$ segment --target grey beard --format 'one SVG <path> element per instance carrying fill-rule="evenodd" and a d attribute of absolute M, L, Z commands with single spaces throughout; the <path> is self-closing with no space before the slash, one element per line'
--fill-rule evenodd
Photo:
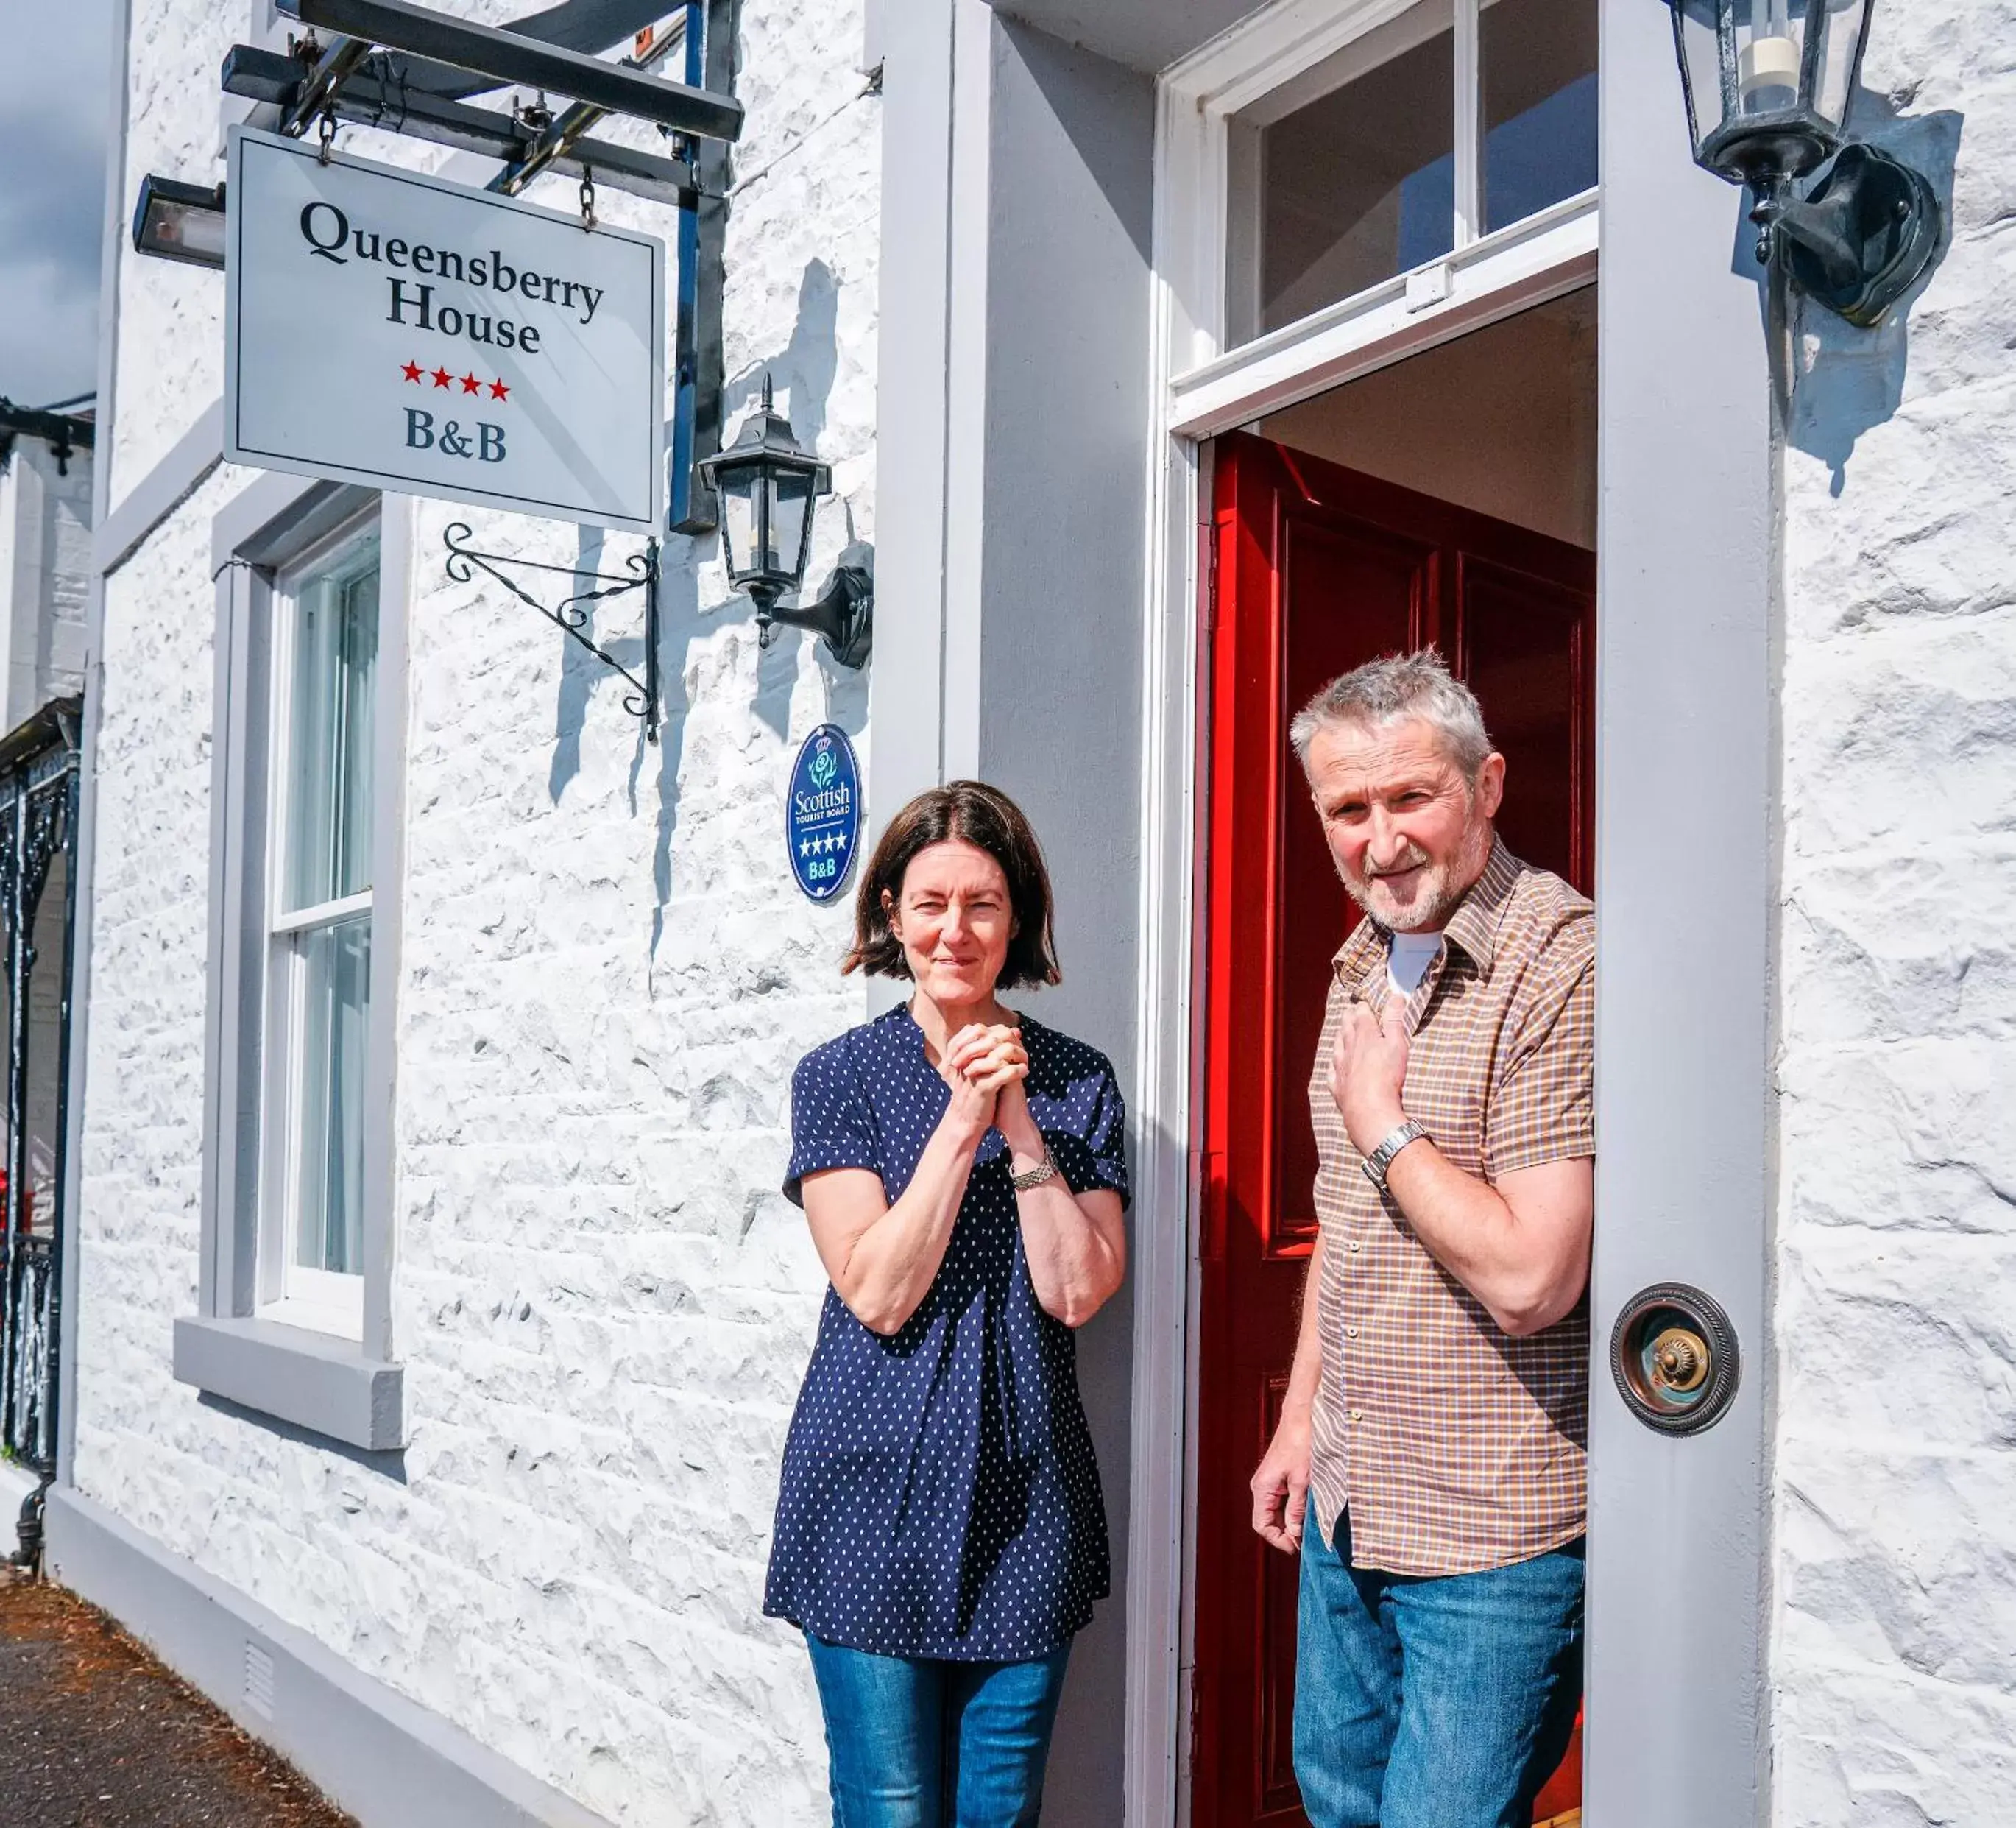
<path fill-rule="evenodd" d="M 1413 912 L 1417 930 L 1427 932 L 1442 929 L 1481 874 L 1490 853 L 1493 828 L 1487 824 L 1480 842 L 1470 845 L 1450 873 L 1461 874 L 1462 886 L 1451 889 L 1445 876 L 1443 884 L 1417 905 Z M 1391 930 L 1391 923 L 1372 907 L 1366 886 L 1352 881 L 1340 870 L 1338 874 L 1348 895 L 1365 915 L 1385 930 Z"/>
<path fill-rule="evenodd" d="M 1420 931 L 1435 931 L 1444 927 L 1467 889 L 1451 892 L 1445 888 L 1438 890 L 1414 910 Z M 1391 930 L 1391 922 L 1373 906 L 1366 889 L 1347 878 L 1342 879 L 1348 896 L 1366 916 L 1383 928 Z"/>

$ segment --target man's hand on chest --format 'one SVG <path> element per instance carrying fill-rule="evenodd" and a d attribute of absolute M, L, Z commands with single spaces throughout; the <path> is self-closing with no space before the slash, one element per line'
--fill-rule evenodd
<path fill-rule="evenodd" d="M 1403 1098 L 1409 1049 L 1405 998 L 1389 993 L 1381 1014 L 1356 995 L 1343 1012 L 1329 1068 L 1329 1089 L 1352 1143 L 1361 1155 L 1368 1155 L 1406 1119 Z"/>

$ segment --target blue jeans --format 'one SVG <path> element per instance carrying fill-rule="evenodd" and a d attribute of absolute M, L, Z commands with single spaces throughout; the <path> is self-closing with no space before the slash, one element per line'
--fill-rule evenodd
<path fill-rule="evenodd" d="M 1010 1663 L 975 1663 L 881 1656 L 831 1645 L 806 1634 L 825 1721 L 835 1828 L 1024 1828 L 1039 1821 L 1048 1748 L 1069 1652 L 1068 1644 L 1036 1660 Z"/>
<path fill-rule="evenodd" d="M 1323 1542 L 1312 1502 L 1305 1525 L 1301 1559 L 1293 1758 L 1305 1810 L 1314 1828 L 1530 1828 L 1533 1798 L 1566 1750 L 1582 1692 L 1583 1542 L 1484 1572 L 1430 1578 L 1351 1567 L 1348 1516 L 1339 1516 L 1334 1545 Z"/>

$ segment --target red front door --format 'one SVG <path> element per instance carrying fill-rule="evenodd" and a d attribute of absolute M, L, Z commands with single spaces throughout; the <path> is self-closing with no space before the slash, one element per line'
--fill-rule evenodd
<path fill-rule="evenodd" d="M 1380 654 L 1436 643 L 1477 693 L 1509 770 L 1501 831 L 1515 853 L 1589 890 L 1593 879 L 1594 557 L 1591 553 L 1241 434 L 1215 446 L 1215 596 L 1208 741 L 1204 1228 L 1201 1287 L 1192 1821 L 1200 1828 L 1304 1823 L 1291 1760 L 1297 1566 L 1251 1534 L 1247 1481 L 1270 1436 L 1291 1366 L 1305 1262 L 1314 1236 L 1315 1151 L 1305 1098 L 1331 957 L 1355 917 L 1334 872 L 1286 735 L 1292 713 L 1330 677 Z M 1577 1804 L 1579 1748 L 1541 1800 L 1543 1821 Z"/>

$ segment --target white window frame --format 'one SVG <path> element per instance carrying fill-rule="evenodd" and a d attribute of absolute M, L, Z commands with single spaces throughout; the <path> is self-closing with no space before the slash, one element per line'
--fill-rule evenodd
<path fill-rule="evenodd" d="M 1236 249 L 1228 229 L 1234 116 L 1293 85 L 1351 44 L 1409 10 L 1413 0 L 1277 0 L 1164 70 L 1157 80 L 1150 337 L 1151 388 L 1142 708 L 1143 950 L 1137 1017 L 1138 1208 L 1191 1214 L 1183 1239 L 1137 1239 L 1125 1735 L 1129 1823 L 1164 1822 L 1172 1789 L 1179 1823 L 1190 1817 L 1200 1282 L 1197 1223 L 1208 1166 L 1193 1138 L 1201 1069 L 1201 757 L 1196 737 L 1205 715 L 1209 438 L 1590 283 L 1597 278 L 1600 185 L 1485 236 L 1478 233 L 1479 0 L 1456 0 L 1458 231 L 1451 254 L 1234 348 L 1226 348 L 1228 286 Z M 1149 1451 L 1153 1442 L 1181 1443 L 1181 1453 Z"/>
<path fill-rule="evenodd" d="M 211 557 L 216 596 L 207 1036 L 197 1313 L 175 1321 L 175 1376 L 237 1409 L 375 1452 L 399 1448 L 405 1440 L 403 1372 L 395 1358 L 391 1303 L 397 1181 L 393 1150 L 408 685 L 406 618 L 412 586 L 414 505 L 410 498 L 270 474 L 247 486 L 213 518 Z M 292 1094 L 283 1077 L 276 1087 L 269 984 L 276 928 L 298 928 L 345 911 L 340 902 L 269 924 L 277 888 L 270 801 L 285 785 L 275 766 L 289 703 L 284 586 L 308 561 L 375 514 L 378 515 L 380 586 L 373 714 L 373 812 L 369 899 L 372 989 L 365 1034 L 361 1275 L 286 1274 L 288 1237 L 282 1229 L 271 1117 Z"/>
<path fill-rule="evenodd" d="M 369 539 L 377 548 L 381 611 L 384 593 L 383 542 L 380 511 L 374 506 L 297 555 L 277 572 L 270 590 L 268 780 L 273 785 L 267 804 L 264 873 L 266 924 L 265 1075 L 261 1099 L 257 1312 L 265 1318 L 362 1340 L 365 1274 L 336 1272 L 303 1266 L 293 1260 L 300 1210 L 303 1056 L 299 1041 L 304 1017 L 305 962 L 297 945 L 300 936 L 374 910 L 373 889 L 283 914 L 285 875 L 290 863 L 285 784 L 291 781 L 300 590 L 304 580 L 340 563 L 348 550 Z M 371 1101 L 388 1062 L 367 1061 L 365 1096 Z M 374 756 L 373 787 L 374 829 L 384 804 Z M 372 999 L 375 1006 L 380 972 L 373 953 Z"/>
<path fill-rule="evenodd" d="M 1352 44 L 1412 11 L 1416 0 L 1281 0 L 1165 71 L 1158 83 L 1156 267 L 1161 336 L 1157 384 L 1167 396 L 1166 433 L 1201 440 L 1589 283 L 1596 272 L 1598 189 L 1592 188 L 1488 235 L 1482 233 L 1481 0 L 1454 0 L 1456 244 L 1450 253 L 1234 348 L 1227 347 L 1227 294 L 1237 250 L 1229 219 L 1236 121 L 1282 92 L 1301 101 L 1294 85 Z"/>

